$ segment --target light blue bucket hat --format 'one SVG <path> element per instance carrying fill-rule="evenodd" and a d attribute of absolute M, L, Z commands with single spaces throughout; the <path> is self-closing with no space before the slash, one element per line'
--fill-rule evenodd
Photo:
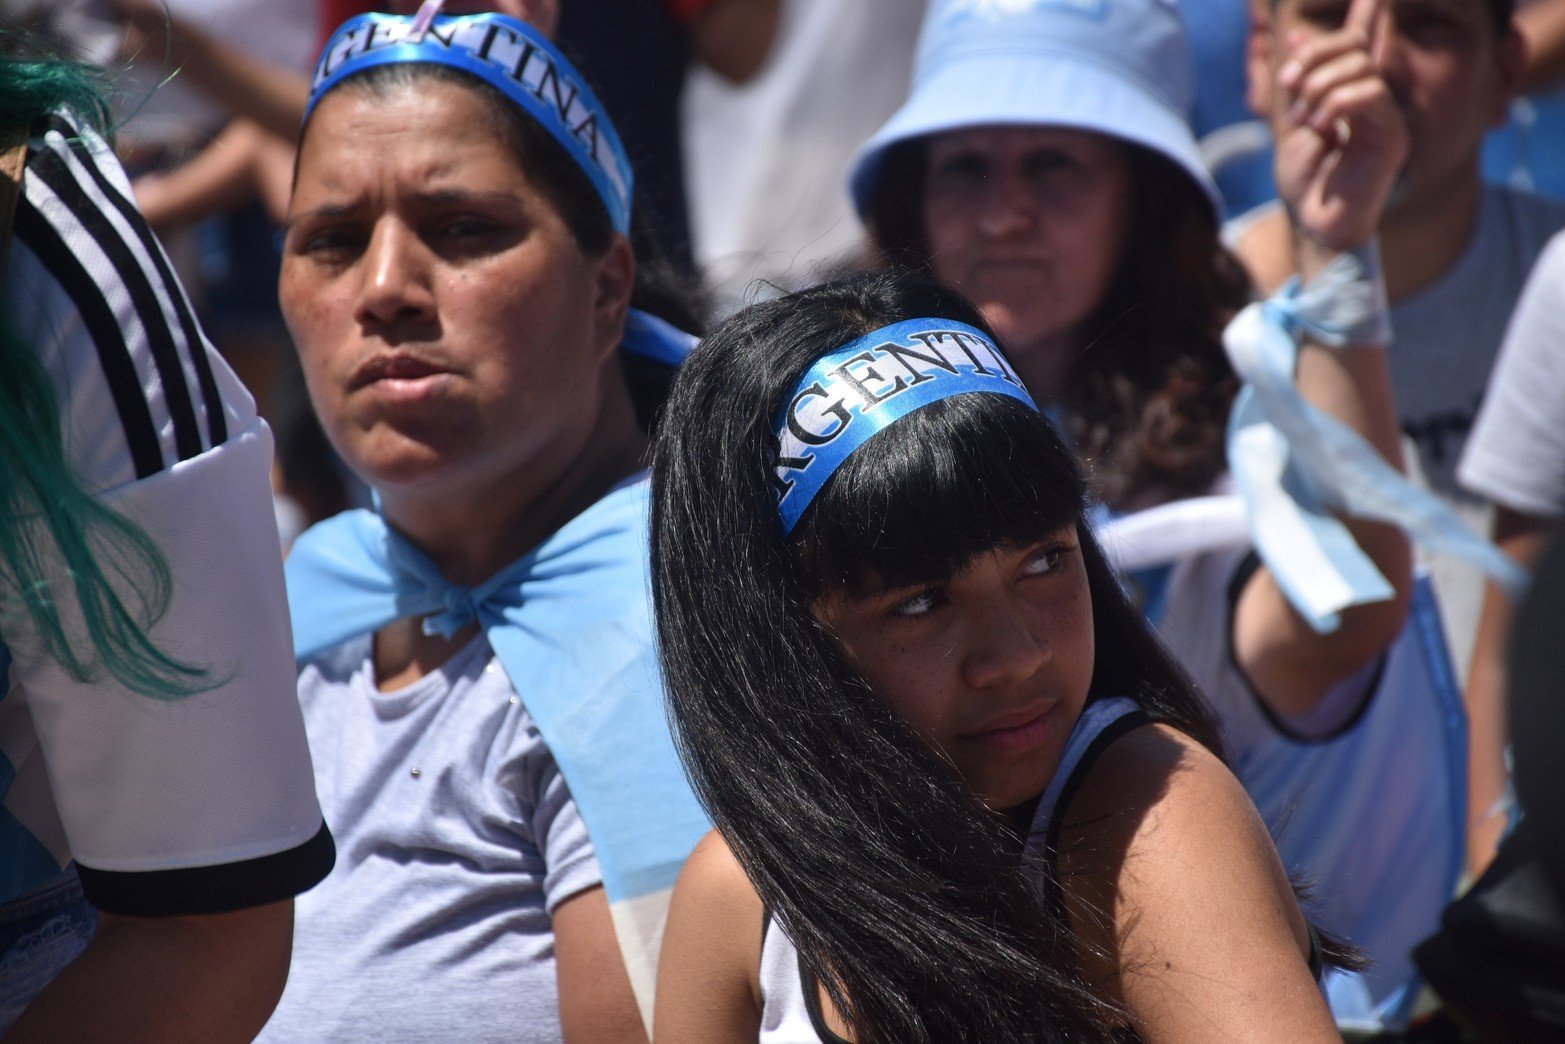
<path fill-rule="evenodd" d="M 849 189 L 859 214 L 865 215 L 890 148 L 905 141 L 945 131 L 984 125 L 1054 125 L 1104 133 L 1145 147 L 1172 160 L 1201 188 L 1219 218 L 1222 199 L 1200 156 L 1189 122 L 1194 95 L 1192 62 L 1182 21 L 1173 0 L 933 0 L 921 30 L 909 99 L 857 152 L 850 166 Z"/>

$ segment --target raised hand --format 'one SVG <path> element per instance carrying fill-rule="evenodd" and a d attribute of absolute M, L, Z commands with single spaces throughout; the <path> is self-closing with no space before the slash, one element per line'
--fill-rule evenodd
<path fill-rule="evenodd" d="M 1299 237 L 1330 252 L 1356 247 L 1373 236 L 1406 158 L 1410 141 L 1406 124 L 1381 74 L 1384 40 L 1388 27 L 1387 0 L 1353 0 L 1341 30 L 1314 37 L 1291 35 L 1276 74 L 1275 89 L 1287 110 L 1277 129 L 1276 182 Z"/>

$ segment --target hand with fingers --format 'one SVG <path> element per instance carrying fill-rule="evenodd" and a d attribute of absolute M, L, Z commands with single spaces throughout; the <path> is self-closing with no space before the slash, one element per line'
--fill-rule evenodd
<path fill-rule="evenodd" d="M 1277 130 L 1275 175 L 1279 193 L 1288 210 L 1298 240 L 1335 253 L 1367 242 L 1373 235 L 1405 161 L 1410 143 L 1406 123 L 1381 73 L 1390 0 L 1353 0 L 1342 28 L 1317 37 L 1290 36 L 1283 61 L 1278 65 L 1275 87 L 1289 109 Z"/>

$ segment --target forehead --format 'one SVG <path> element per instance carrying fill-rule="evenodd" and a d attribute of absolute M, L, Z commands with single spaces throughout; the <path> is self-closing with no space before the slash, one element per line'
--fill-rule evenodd
<path fill-rule="evenodd" d="M 1120 146 L 1116 139 L 1097 132 L 1061 126 L 987 125 L 949 130 L 930 137 L 930 154 L 936 156 L 975 150 L 999 155 L 1018 154 L 1045 149 L 1051 149 L 1100 154 L 1116 151 Z"/>
<path fill-rule="evenodd" d="M 297 181 L 300 187 L 313 180 L 328 183 L 356 180 L 366 175 L 403 176 L 416 179 L 471 178 L 512 183 L 513 188 L 527 182 L 522 165 L 487 100 L 479 92 L 448 81 L 425 77 L 415 84 L 371 87 L 348 81 L 321 100 L 307 125 L 299 152 Z"/>

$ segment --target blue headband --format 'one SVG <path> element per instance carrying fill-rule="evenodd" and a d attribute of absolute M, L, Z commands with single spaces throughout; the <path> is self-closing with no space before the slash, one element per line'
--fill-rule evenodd
<path fill-rule="evenodd" d="M 577 69 L 536 29 L 508 16 L 489 13 L 457 17 L 439 16 L 422 32 L 415 27 L 418 18 L 371 13 L 354 17 L 340 26 L 328 43 L 313 74 L 305 121 L 323 96 L 344 78 L 380 64 L 431 63 L 461 70 L 497 88 L 551 134 L 582 169 L 602 199 L 617 232 L 628 233 L 634 177 L 627 154 L 607 113 Z"/>
<path fill-rule="evenodd" d="M 901 418 L 936 401 L 969 392 L 1008 395 L 1038 409 L 994 343 L 977 328 L 941 318 L 909 319 L 876 330 L 818 360 L 802 377 L 777 415 L 774 428 L 779 443 L 775 485 L 784 535 L 788 535 L 829 478 L 860 446 Z"/>

